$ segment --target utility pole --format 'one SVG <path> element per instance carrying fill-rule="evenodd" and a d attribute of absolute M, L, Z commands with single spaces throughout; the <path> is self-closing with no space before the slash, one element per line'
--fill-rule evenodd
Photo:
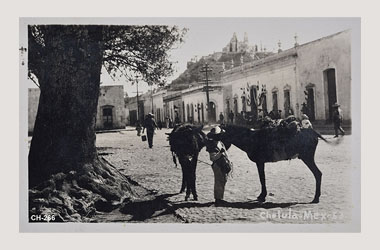
<path fill-rule="evenodd" d="M 140 120 L 139 117 L 140 119 L 139 115 L 140 111 L 139 113 L 139 96 L 138 85 L 138 81 L 137 79 L 135 80 L 136 84 L 137 92 L 134 93 L 137 93 L 136 100 L 137 98 L 137 118 L 138 122 Z"/>
<path fill-rule="evenodd" d="M 206 84 L 206 92 L 207 110 L 207 119 L 209 123 L 210 121 L 210 109 L 209 92 L 209 86 L 208 84 L 210 80 L 208 78 L 208 73 L 212 71 L 212 68 L 210 67 L 209 66 L 207 62 L 206 62 L 204 66 L 202 68 L 200 72 L 205 73 L 205 77 L 204 81 Z"/>
<path fill-rule="evenodd" d="M 151 84 L 151 100 L 152 110 L 152 114 L 154 114 L 153 103 L 153 89 L 152 88 L 153 84 Z"/>

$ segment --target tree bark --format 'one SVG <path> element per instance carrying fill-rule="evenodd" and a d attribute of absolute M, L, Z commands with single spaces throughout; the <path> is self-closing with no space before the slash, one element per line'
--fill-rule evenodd
<path fill-rule="evenodd" d="M 54 174 L 61 172 L 67 173 L 73 170 L 79 172 L 83 170 L 85 166 L 91 165 L 97 158 L 95 142 L 95 123 L 98 99 L 103 52 L 102 37 L 102 26 L 86 26 L 53 25 L 47 26 L 44 40 L 46 53 L 43 58 L 43 68 L 37 76 L 39 81 L 41 90 L 39 104 L 29 156 L 29 188 L 34 187 Z"/>

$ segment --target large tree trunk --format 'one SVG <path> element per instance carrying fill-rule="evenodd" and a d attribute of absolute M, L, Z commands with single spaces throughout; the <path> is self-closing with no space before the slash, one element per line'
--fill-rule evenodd
<path fill-rule="evenodd" d="M 94 129 L 99 91 L 102 57 L 102 26 L 63 26 L 48 26 L 45 35 L 45 46 L 46 54 L 43 68 L 38 76 L 41 92 L 39 104 L 29 156 L 29 186 L 32 187 L 47 178 L 52 174 L 73 170 L 77 171 L 88 163 L 92 163 L 97 156 L 95 144 L 95 133 Z"/>
<path fill-rule="evenodd" d="M 55 215 L 55 221 L 86 221 L 97 211 L 110 211 L 118 206 L 126 198 L 134 197 L 134 193 L 131 188 L 127 177 L 121 174 L 116 168 L 97 156 L 95 141 L 95 120 L 98 100 L 103 49 L 102 48 L 102 26 L 46 26 L 44 35 L 45 51 L 43 58 L 43 64 L 37 73 L 41 91 L 39 104 L 29 156 L 29 215 Z"/>

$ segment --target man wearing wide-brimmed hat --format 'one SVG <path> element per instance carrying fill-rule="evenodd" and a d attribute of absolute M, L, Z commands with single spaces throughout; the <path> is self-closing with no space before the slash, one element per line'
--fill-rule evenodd
<path fill-rule="evenodd" d="M 213 163 L 212 164 L 212 169 L 214 173 L 214 190 L 215 206 L 222 206 L 225 202 L 223 199 L 224 195 L 225 185 L 227 181 L 227 177 L 228 173 L 222 165 L 221 160 L 229 163 L 228 157 L 225 146 L 221 141 L 221 136 L 225 131 L 218 126 L 211 129 L 207 136 L 210 140 L 207 146 L 207 150 L 210 155 L 210 159 Z"/>
<path fill-rule="evenodd" d="M 343 137 L 345 134 L 345 132 L 341 126 L 343 119 L 342 111 L 339 104 L 337 103 L 331 106 L 334 108 L 333 118 L 335 134 L 334 138 L 338 137 L 338 131 L 340 131 Z"/>
<path fill-rule="evenodd" d="M 153 141 L 154 129 L 158 127 L 154 119 L 154 115 L 151 113 L 149 113 L 146 118 L 144 122 L 143 128 L 143 132 L 142 130 L 143 134 L 146 127 L 147 133 L 149 148 L 152 148 L 153 146 Z"/>

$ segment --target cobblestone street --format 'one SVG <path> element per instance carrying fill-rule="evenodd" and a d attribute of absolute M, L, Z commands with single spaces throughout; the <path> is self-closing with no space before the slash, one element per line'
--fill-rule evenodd
<path fill-rule="evenodd" d="M 166 205 L 155 208 L 151 216 L 145 217 L 138 222 L 203 223 L 217 223 L 221 222 L 236 223 L 258 223 L 262 222 L 279 223 L 341 223 L 350 221 L 351 201 L 350 185 L 351 161 L 351 136 L 345 136 L 339 145 L 330 145 L 320 141 L 316 153 L 316 164 L 323 173 L 322 182 L 322 193 L 319 204 L 308 204 L 314 198 L 315 184 L 314 177 L 307 167 L 299 159 L 266 164 L 266 176 L 268 195 L 265 203 L 258 203 L 254 201 L 260 192 L 260 182 L 255 164 L 249 160 L 245 153 L 233 146 L 229 150 L 230 157 L 234 164 L 233 178 L 229 179 L 226 186 L 225 200 L 229 202 L 225 207 L 214 207 L 213 202 L 213 173 L 210 165 L 199 162 L 197 168 L 197 190 L 199 197 L 198 201 L 184 201 L 184 194 L 178 194 L 181 184 L 181 171 L 180 166 L 175 168 L 165 132 L 170 132 L 169 128 L 158 131 L 154 138 L 154 149 L 149 149 L 148 144 L 136 136 L 136 131 L 122 131 L 97 134 L 97 145 L 99 153 L 123 173 L 146 189 L 152 191 L 154 197 Z M 107 215 L 97 217 L 97 221 L 133 221 L 130 215 L 115 210 L 111 216 Z M 199 159 L 204 162 L 211 163 L 207 153 L 204 148 L 200 154 Z M 330 140 L 336 140 L 329 136 L 325 136 Z"/>

